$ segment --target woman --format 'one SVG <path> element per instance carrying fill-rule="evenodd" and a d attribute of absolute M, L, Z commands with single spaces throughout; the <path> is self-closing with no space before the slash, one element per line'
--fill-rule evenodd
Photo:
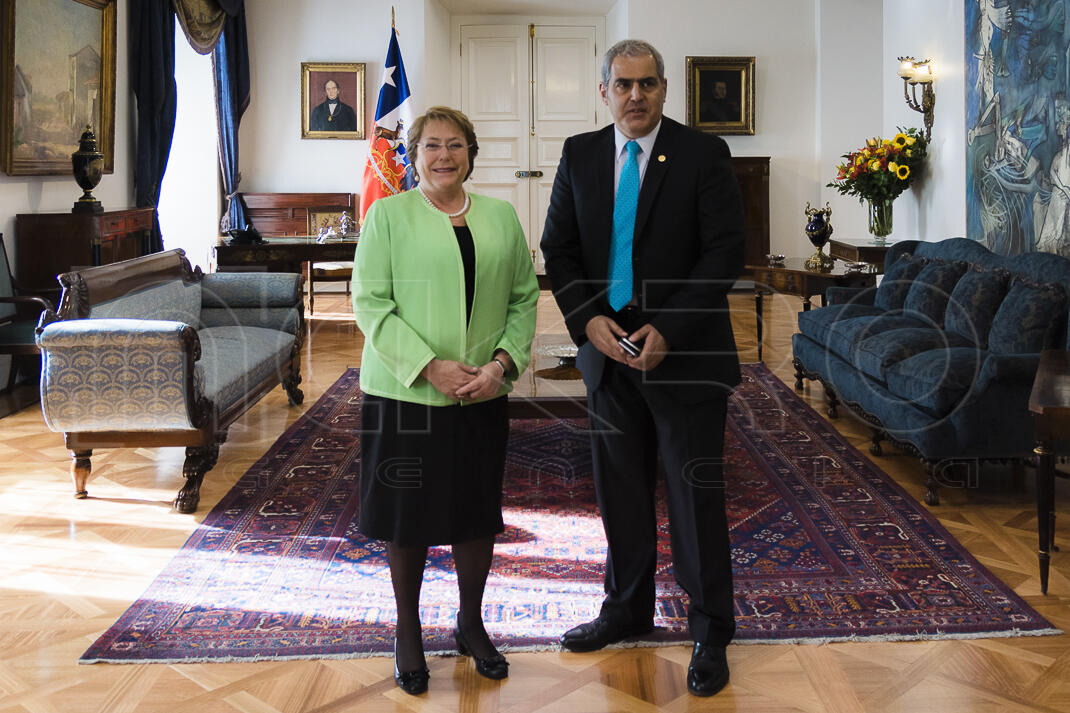
<path fill-rule="evenodd" d="M 473 655 L 479 673 L 495 680 L 508 676 L 508 664 L 488 638 L 482 619 L 482 597 L 492 558 L 495 535 L 502 531 L 501 494 L 508 426 L 506 398 L 510 383 L 527 367 L 534 330 L 538 288 L 523 233 L 514 209 L 506 202 L 465 192 L 462 185 L 471 173 L 478 147 L 472 124 L 463 113 L 446 107 L 432 107 L 412 124 L 407 144 L 419 184 L 414 190 L 374 202 L 367 213 L 356 252 L 352 295 L 356 322 L 365 336 L 360 379 L 363 391 L 360 532 L 366 536 L 385 541 L 396 602 L 395 681 L 410 695 L 425 692 L 429 676 L 422 647 L 419 600 L 428 546 L 451 544 L 461 600 L 454 635 L 460 653 Z"/>

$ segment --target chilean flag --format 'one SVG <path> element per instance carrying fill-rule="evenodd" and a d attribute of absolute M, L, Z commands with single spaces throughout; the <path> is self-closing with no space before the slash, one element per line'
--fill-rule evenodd
<path fill-rule="evenodd" d="M 374 127 L 367 164 L 364 172 L 360 202 L 360 222 L 362 223 L 369 207 L 375 200 L 411 189 L 415 184 L 412 169 L 407 158 L 405 143 L 408 130 L 412 120 L 410 92 L 395 29 L 392 25 L 384 73 L 380 89 Z"/>

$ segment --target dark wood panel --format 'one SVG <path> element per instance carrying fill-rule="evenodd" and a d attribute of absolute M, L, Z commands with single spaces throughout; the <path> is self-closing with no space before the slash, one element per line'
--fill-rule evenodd
<path fill-rule="evenodd" d="M 770 250 L 769 183 L 769 157 L 734 156 L 731 160 L 741 190 L 746 228 L 746 243 L 745 264 L 751 265 L 764 263 Z"/>
<path fill-rule="evenodd" d="M 307 212 L 309 208 L 329 208 L 348 209 L 355 219 L 359 198 L 357 194 L 347 193 L 242 193 L 242 198 L 245 204 L 248 222 L 264 236 L 279 235 L 307 235 Z"/>

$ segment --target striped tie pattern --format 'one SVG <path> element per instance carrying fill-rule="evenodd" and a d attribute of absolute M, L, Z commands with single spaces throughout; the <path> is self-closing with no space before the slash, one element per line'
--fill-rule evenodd
<path fill-rule="evenodd" d="M 639 187 L 639 175 L 637 157 L 639 146 L 636 141 L 632 140 L 625 145 L 628 155 L 621 173 L 614 203 L 612 234 L 609 264 L 609 301 L 612 308 L 618 311 L 631 301 L 633 290 L 632 252 Z"/>

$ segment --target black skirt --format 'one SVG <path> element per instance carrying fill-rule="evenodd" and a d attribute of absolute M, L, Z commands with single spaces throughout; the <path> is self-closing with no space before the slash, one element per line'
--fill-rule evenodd
<path fill-rule="evenodd" d="M 434 407 L 365 394 L 362 401 L 360 508 L 358 530 L 365 536 L 403 546 L 424 546 L 452 544 L 494 536 L 504 530 L 501 510 L 503 477 L 508 431 L 507 397 L 501 397 L 474 405 Z"/>

